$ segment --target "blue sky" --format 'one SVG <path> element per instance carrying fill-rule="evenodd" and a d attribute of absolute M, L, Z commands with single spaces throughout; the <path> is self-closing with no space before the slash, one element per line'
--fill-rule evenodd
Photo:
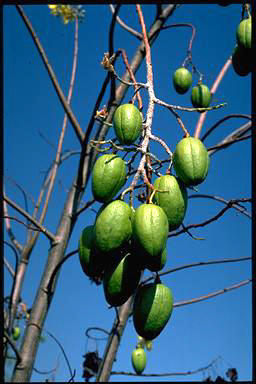
<path fill-rule="evenodd" d="M 23 195 L 11 182 L 10 177 L 25 190 L 29 197 L 29 211 L 33 210 L 32 197 L 36 202 L 46 170 L 54 159 L 64 114 L 62 107 L 33 42 L 15 7 L 11 5 L 4 7 L 4 166 L 6 195 L 24 207 Z M 206 366 L 217 356 L 221 357 L 211 374 L 224 376 L 229 367 L 237 367 L 240 380 L 251 380 L 251 284 L 209 300 L 174 309 L 172 316 L 164 331 L 153 343 L 153 350 L 147 353 L 148 362 L 144 373 L 184 372 Z M 75 381 L 82 381 L 82 355 L 97 348 L 101 356 L 106 342 L 86 340 L 85 332 L 88 327 L 100 327 L 110 331 L 115 314 L 114 309 L 109 309 L 105 301 L 102 286 L 93 285 L 82 272 L 76 254 L 63 265 L 56 292 L 44 327 L 62 343 L 72 368 L 76 370 Z M 178 8 L 167 23 L 192 23 L 197 29 L 192 51 L 193 62 L 204 75 L 204 82 L 210 87 L 235 46 L 235 31 L 241 16 L 241 5 L 235 4 L 225 7 L 212 4 L 188 4 Z M 229 210 L 221 219 L 205 227 L 193 230 L 193 235 L 205 238 L 198 242 L 185 234 L 169 238 L 167 269 L 189 263 L 251 256 L 251 221 L 234 210 Z M 111 13 L 107 5 L 85 5 L 85 19 L 79 26 L 78 66 L 72 102 L 72 109 L 83 129 L 87 127 L 98 94 L 106 74 L 100 64 L 104 53 L 108 51 L 108 30 L 111 20 Z M 226 199 L 251 197 L 251 141 L 245 140 L 212 155 L 208 178 L 199 187 L 199 193 L 219 196 Z M 250 261 L 221 264 L 188 269 L 163 276 L 162 281 L 172 289 L 175 302 L 194 298 L 236 284 L 251 277 Z M 65 26 L 60 20 L 52 16 L 46 6 L 26 6 L 23 7 L 43 46 L 65 94 L 67 94 L 72 66 L 74 38 L 74 22 Z M 191 34 L 189 28 L 173 28 L 162 31 L 151 51 L 156 97 L 174 105 L 191 106 L 190 94 L 177 95 L 172 84 L 172 73 L 183 63 Z M 208 113 L 203 128 L 203 133 L 221 118 L 234 113 L 251 114 L 251 76 L 238 77 L 231 66 L 213 98 L 213 104 L 227 102 L 227 106 Z M 75 155 L 66 160 L 60 168 L 44 226 L 55 233 L 66 196 L 77 168 L 79 156 Z M 22 295 L 23 300 L 31 307 L 46 260 L 49 247 L 48 241 L 41 234 L 30 260 Z M 60 362 L 56 375 L 56 381 L 69 381 L 69 373 L 61 351 L 53 340 L 46 336 L 46 341 L 40 345 L 35 364 L 36 369 L 47 371 Z M 173 152 L 177 142 L 182 138 L 182 132 L 173 116 L 161 106 L 155 106 L 152 132 L 165 140 Z M 112 370 L 132 372 L 131 355 L 137 340 L 133 324 L 129 320 Z M 184 224 L 198 223 L 216 214 L 224 205 L 208 199 L 190 199 Z M 81 231 L 86 226 L 92 224 L 100 204 L 96 203 L 81 215 L 75 227 L 66 252 L 76 250 Z M 204 142 L 207 147 L 213 146 L 248 120 L 238 118 L 228 120 L 217 128 Z M 137 39 L 117 25 L 113 48 L 125 48 L 128 58 L 132 59 L 138 44 Z M 140 30 L 135 5 L 121 6 L 120 17 L 135 29 Z M 62 150 L 79 150 L 79 143 L 69 123 Z M 179 112 L 183 121 L 192 136 L 199 116 L 197 112 Z M 202 372 L 191 376 L 158 377 L 157 381 L 202 381 Z M 12 222 L 13 231 L 22 244 L 27 239 L 24 225 Z M 155 5 L 142 5 L 148 27 L 155 16 Z M 110 381 L 137 381 L 138 377 L 113 375 Z M 136 74 L 137 81 L 146 82 L 145 63 Z M 9 294 L 12 280 L 5 268 L 5 295 Z M 164 158 L 165 154 L 157 143 L 150 147 L 158 157 Z M 5 256 L 12 265 L 15 257 L 6 246 Z M 92 197 L 90 182 L 82 200 L 87 201 Z M 33 372 L 33 382 L 44 380 L 43 376 Z M 147 108 L 147 93 L 143 91 L 144 114 Z M 116 68 L 120 75 L 124 66 L 120 61 Z M 155 378 L 141 377 L 139 381 L 155 381 Z M 196 73 L 193 77 L 193 86 L 198 82 Z M 109 89 L 101 105 L 107 103 Z M 108 138 L 114 137 L 113 129 L 109 130 Z M 10 208 L 9 213 L 17 217 L 21 217 Z M 128 101 L 132 93 L 128 92 L 124 102 Z"/>

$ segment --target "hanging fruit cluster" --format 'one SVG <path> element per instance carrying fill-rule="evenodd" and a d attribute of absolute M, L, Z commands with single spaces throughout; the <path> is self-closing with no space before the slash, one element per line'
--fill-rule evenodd
<path fill-rule="evenodd" d="M 142 271 L 146 269 L 155 272 L 162 270 L 166 263 L 167 257 L 167 242 L 169 231 L 176 229 L 182 224 L 187 208 L 187 187 L 197 185 L 203 182 L 207 175 L 209 164 L 209 157 L 206 149 L 200 140 L 192 137 L 186 137 L 177 144 L 173 157 L 173 165 L 176 175 L 167 174 L 156 178 L 154 185 L 154 192 L 147 202 L 141 203 L 136 209 L 122 200 L 115 198 L 127 181 L 127 166 L 124 160 L 115 153 L 100 155 L 96 161 L 92 170 L 92 193 L 96 201 L 103 203 L 96 216 L 95 222 L 84 229 L 79 240 L 79 256 L 82 269 L 85 274 L 96 282 L 102 281 L 106 302 L 111 306 L 118 307 L 125 303 L 131 295 L 135 295 L 133 306 L 133 322 L 136 332 L 142 337 L 149 341 L 155 339 L 162 331 L 171 317 L 173 306 L 173 296 L 170 288 L 161 283 L 158 275 L 153 283 L 140 284 Z M 135 143 L 143 134 L 143 121 L 141 112 L 132 104 L 123 104 L 117 108 L 113 118 L 113 125 L 115 134 L 120 144 L 129 146 Z M 146 362 L 145 351 L 141 348 L 136 348 L 132 355 L 132 360 L 135 371 L 141 373 L 145 367 Z"/>
<path fill-rule="evenodd" d="M 251 47 L 252 33 L 252 22 L 250 13 L 248 5 L 246 5 L 247 17 L 242 19 L 242 20 L 237 27 L 236 32 L 236 45 L 233 51 L 232 56 L 232 64 L 235 71 L 237 75 L 242 76 L 246 76 L 252 72 L 252 51 Z"/>
<path fill-rule="evenodd" d="M 210 106 L 211 98 L 211 94 L 208 86 L 202 83 L 202 77 L 201 75 L 197 85 L 192 88 L 191 96 L 191 100 L 192 104 L 195 108 L 206 108 Z M 185 94 L 190 88 L 192 84 L 192 75 L 190 71 L 183 65 L 174 72 L 173 77 L 173 84 L 175 89 L 177 93 L 181 94 Z"/>

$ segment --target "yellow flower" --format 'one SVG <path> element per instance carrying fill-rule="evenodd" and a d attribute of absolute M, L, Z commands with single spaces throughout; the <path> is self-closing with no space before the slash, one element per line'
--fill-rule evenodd
<path fill-rule="evenodd" d="M 53 5 L 49 5 L 47 6 L 51 9 L 56 9 L 57 7 L 57 5 L 55 4 L 51 4 Z"/>

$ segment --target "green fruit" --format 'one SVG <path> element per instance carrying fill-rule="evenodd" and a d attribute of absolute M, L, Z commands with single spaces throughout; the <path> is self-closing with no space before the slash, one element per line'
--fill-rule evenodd
<path fill-rule="evenodd" d="M 84 228 L 80 237 L 78 246 L 79 256 L 80 263 L 83 271 L 87 276 L 92 277 L 99 276 L 103 272 L 104 268 L 104 261 L 102 256 L 95 248 L 93 241 L 93 224 Z"/>
<path fill-rule="evenodd" d="M 111 200 L 119 191 L 126 182 L 126 166 L 124 161 L 119 157 L 113 154 L 105 154 L 98 158 L 93 168 L 92 175 L 92 192 L 95 199 L 100 202 L 107 202 Z"/>
<path fill-rule="evenodd" d="M 141 274 L 141 270 L 136 262 L 134 255 L 127 253 L 123 258 L 112 263 L 107 269 L 104 276 L 103 281 L 103 285 L 105 297 L 107 302 L 112 306 L 119 306 L 125 303 L 128 299 L 135 291 L 139 283 Z"/>
<path fill-rule="evenodd" d="M 96 219 L 93 232 L 94 243 L 98 251 L 104 253 L 112 253 L 119 250 L 126 245 L 131 237 L 132 233 L 132 218 L 133 214 L 132 210 L 129 205 L 124 202 L 120 200 L 116 200 L 104 206 L 105 207 L 101 212 Z"/>
<path fill-rule="evenodd" d="M 136 332 L 147 340 L 153 340 L 161 333 L 168 322 L 172 313 L 173 305 L 173 300 L 172 291 L 166 286 L 160 283 L 152 283 L 139 287 L 135 296 L 133 307 L 133 321 Z"/>
<path fill-rule="evenodd" d="M 166 245 L 169 229 L 168 220 L 166 215 L 162 208 L 154 204 L 141 204 L 135 211 L 133 222 L 133 237 L 135 245 L 139 251 L 141 257 L 144 261 L 150 265 L 158 262 L 164 249 Z"/>
<path fill-rule="evenodd" d="M 208 173 L 209 165 L 210 161 L 208 153 L 206 148 L 202 142 L 198 139 L 193 137 L 188 137 L 181 140 L 177 145 L 175 151 L 173 155 L 173 165 L 177 176 L 181 179 L 185 186 L 194 186 L 202 183 L 205 179 Z"/>
<path fill-rule="evenodd" d="M 198 85 L 192 88 L 191 99 L 192 105 L 196 108 L 205 108 L 209 106 L 211 101 L 211 94 L 209 89 L 206 85 L 202 84 L 198 84 Z"/>
<path fill-rule="evenodd" d="M 238 26 L 236 32 L 236 36 L 237 44 L 242 47 L 246 49 L 250 49 L 251 47 L 252 30 L 252 26 L 251 17 L 248 18 L 243 20 L 242 20 Z"/>
<path fill-rule="evenodd" d="M 146 268 L 153 272 L 158 272 L 163 269 L 166 263 L 167 259 L 167 251 L 166 246 L 163 251 L 160 253 L 153 259 L 146 257 L 146 259 L 144 262 L 144 268 Z"/>
<path fill-rule="evenodd" d="M 233 68 L 237 75 L 241 76 L 245 76 L 249 74 L 252 70 L 252 54 L 251 50 L 246 49 L 241 46 L 236 46 L 233 51 L 232 56 L 232 62 Z"/>
<path fill-rule="evenodd" d="M 133 367 L 135 372 L 139 375 L 143 372 L 146 366 L 146 353 L 143 348 L 137 348 L 132 351 L 132 356 L 131 358 Z"/>
<path fill-rule="evenodd" d="M 123 104 L 118 107 L 115 112 L 113 120 L 113 124 L 116 136 L 121 144 L 130 145 L 134 143 L 138 138 L 141 134 L 142 130 L 142 116 L 140 112 L 137 107 L 132 104 Z"/>
<path fill-rule="evenodd" d="M 19 339 L 21 332 L 19 327 L 13 327 L 12 330 L 12 336 L 15 341 Z"/>
<path fill-rule="evenodd" d="M 182 94 L 186 93 L 192 84 L 192 75 L 189 70 L 188 71 L 185 67 L 181 67 L 176 70 L 173 75 L 173 83 L 174 87 L 177 92 L 177 93 Z"/>
<path fill-rule="evenodd" d="M 156 192 L 153 199 L 154 203 L 161 207 L 164 211 L 168 219 L 170 231 L 178 228 L 181 224 L 185 216 L 186 211 L 187 207 L 187 191 L 184 185 L 179 179 L 174 176 L 170 175 L 164 175 L 156 179 L 154 183 L 154 187 L 158 190 L 167 192 Z"/>

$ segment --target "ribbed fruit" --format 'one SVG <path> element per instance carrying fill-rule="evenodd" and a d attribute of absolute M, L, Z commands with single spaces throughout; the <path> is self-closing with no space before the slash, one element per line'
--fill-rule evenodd
<path fill-rule="evenodd" d="M 134 255 L 128 253 L 120 260 L 116 261 L 109 265 L 105 272 L 103 280 L 103 285 L 105 297 L 107 302 L 112 306 L 119 306 L 125 303 L 128 299 L 135 291 L 139 283 L 141 274 L 141 270 L 136 262 Z"/>
<path fill-rule="evenodd" d="M 142 130 L 142 117 L 140 112 L 137 107 L 132 104 L 123 104 L 118 107 L 115 112 L 113 120 L 113 124 L 116 136 L 121 144 L 130 145 L 134 143 L 138 138 L 141 134 Z"/>
<path fill-rule="evenodd" d="M 152 283 L 139 287 L 136 293 L 133 306 L 133 322 L 136 332 L 147 340 L 153 340 L 162 332 L 169 320 L 172 313 L 173 305 L 173 298 L 172 291 L 166 286 L 160 283 Z"/>
<path fill-rule="evenodd" d="M 93 232 L 94 242 L 96 247 L 99 252 L 106 253 L 113 252 L 117 251 L 127 244 L 132 235 L 132 210 L 129 205 L 124 202 L 120 200 L 116 200 L 106 205 L 96 219 Z"/>
<path fill-rule="evenodd" d="M 141 347 L 134 349 L 132 352 L 131 361 L 132 359 L 132 365 L 134 369 L 135 372 L 139 375 L 143 372 L 146 366 L 146 353 L 143 348 L 139 348 Z"/>
<path fill-rule="evenodd" d="M 251 50 L 249 50 L 237 45 L 234 49 L 232 55 L 232 62 L 233 68 L 237 75 L 242 76 L 247 76 L 252 70 L 252 54 Z"/>
<path fill-rule="evenodd" d="M 250 49 L 251 47 L 252 30 L 252 26 L 251 17 L 250 17 L 241 21 L 237 28 L 236 32 L 236 36 L 237 44 L 242 47 L 246 49 Z"/>
<path fill-rule="evenodd" d="M 126 182 L 126 165 L 123 159 L 114 154 L 104 154 L 97 159 L 93 168 L 92 175 L 92 192 L 95 199 L 100 202 L 107 202 L 111 200 L 119 191 Z"/>
<path fill-rule="evenodd" d="M 192 88 L 191 99 L 192 105 L 196 108 L 205 108 L 209 106 L 211 101 L 211 94 L 209 89 L 206 85 L 202 84 L 199 84 Z"/>
<path fill-rule="evenodd" d="M 176 70 L 173 75 L 173 83 L 174 87 L 177 92 L 177 93 L 182 94 L 186 93 L 192 84 L 192 75 L 189 70 L 184 67 L 181 67 Z"/>
<path fill-rule="evenodd" d="M 186 211 L 187 207 L 187 191 L 184 185 L 179 179 L 172 175 L 165 175 L 157 178 L 154 183 L 154 187 L 158 190 L 166 192 L 156 192 L 153 199 L 154 203 L 161 207 L 164 211 L 168 219 L 170 231 L 178 228 L 181 224 L 185 216 Z"/>
<path fill-rule="evenodd" d="M 150 265 L 159 259 L 159 257 L 162 253 L 166 245 L 169 229 L 168 220 L 166 215 L 162 208 L 154 204 L 141 204 L 135 211 L 133 222 L 133 237 L 135 245 L 138 249 L 143 260 L 148 260 L 149 264 Z"/>
<path fill-rule="evenodd" d="M 177 176 L 181 179 L 185 186 L 194 186 L 202 183 L 205 179 L 208 173 L 210 159 L 206 148 L 202 142 L 198 139 L 193 137 L 188 137 L 181 140 L 177 145 L 175 151 L 173 155 L 173 165 Z"/>
<path fill-rule="evenodd" d="M 84 228 L 80 237 L 78 246 L 79 256 L 80 263 L 83 271 L 87 276 L 92 277 L 99 276 L 104 268 L 104 260 L 102 256 L 95 248 L 93 242 L 93 224 Z"/>

